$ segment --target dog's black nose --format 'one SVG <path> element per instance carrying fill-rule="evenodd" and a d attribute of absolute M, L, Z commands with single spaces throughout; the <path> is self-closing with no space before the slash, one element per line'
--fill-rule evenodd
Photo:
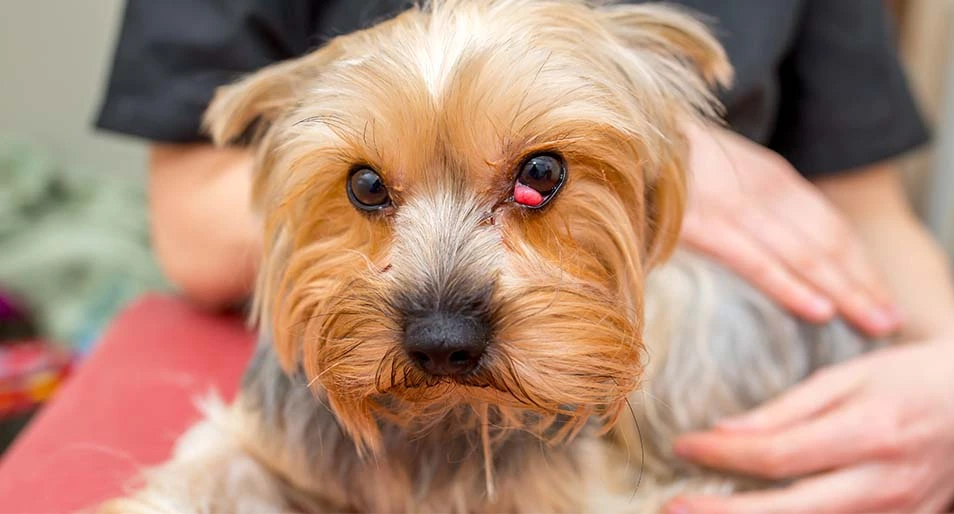
<path fill-rule="evenodd" d="M 406 321 L 404 337 L 405 350 L 410 359 L 426 373 L 436 376 L 460 376 L 472 371 L 477 367 L 486 347 L 489 330 L 487 324 L 476 317 L 460 314 L 436 312 L 410 318 Z"/>

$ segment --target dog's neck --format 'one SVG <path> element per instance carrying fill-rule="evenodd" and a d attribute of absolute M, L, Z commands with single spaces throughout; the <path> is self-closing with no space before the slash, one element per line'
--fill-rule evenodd
<path fill-rule="evenodd" d="M 448 501 L 484 501 L 485 506 L 510 510 L 519 503 L 521 494 L 527 488 L 572 491 L 575 480 L 581 480 L 585 473 L 580 467 L 581 445 L 577 442 L 551 446 L 524 431 L 489 427 L 489 434 L 482 434 L 480 425 L 470 424 L 462 430 L 458 418 L 452 415 L 423 432 L 414 432 L 382 422 L 382 448 L 377 455 L 362 457 L 353 441 L 344 431 L 327 405 L 309 389 L 304 375 L 287 375 L 279 365 L 269 344 L 261 344 L 243 380 L 241 398 L 246 408 L 260 420 L 264 437 L 284 440 L 286 453 L 303 464 L 278 472 L 297 477 L 296 486 L 310 493 L 346 498 L 349 503 L 364 501 L 368 504 L 333 505 L 337 508 L 378 511 L 413 510 L 429 503 L 436 510 L 453 510 Z M 314 479 L 316 489 L 299 479 L 303 471 Z M 555 503 L 566 507 L 566 500 L 557 493 L 543 493 L 552 495 Z M 543 484 L 539 469 L 550 469 L 549 483 Z M 489 474 L 485 465 L 486 439 L 490 441 Z M 378 503 L 387 498 L 397 503 L 386 505 Z M 555 486 L 553 480 L 565 483 L 565 487 Z M 391 495 L 381 494 L 381 490 L 394 491 Z"/>

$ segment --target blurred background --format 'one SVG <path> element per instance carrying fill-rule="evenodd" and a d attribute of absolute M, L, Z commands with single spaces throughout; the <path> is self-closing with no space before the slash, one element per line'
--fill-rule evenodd
<path fill-rule="evenodd" d="M 91 348 L 110 319 L 129 301 L 149 290 L 167 289 L 150 253 L 144 193 L 146 161 L 145 143 L 98 132 L 91 128 L 107 76 L 124 4 L 123 0 L 58 1 L 4 0 L 0 6 L 0 123 L 0 452 L 39 404 L 46 401 L 69 371 Z"/>
<path fill-rule="evenodd" d="M 145 201 L 146 148 L 143 142 L 94 131 L 91 127 L 101 99 L 124 4 L 123 0 L 58 1 L 4 0 L 0 12 L 0 180 L 0 450 L 40 403 L 47 400 L 74 364 L 88 352 L 118 310 L 144 292 L 168 289 L 150 253 Z M 917 209 L 950 253 L 954 252 L 954 29 L 954 0 L 895 0 L 888 2 L 898 18 L 898 43 L 924 113 L 936 131 L 932 147 L 906 159 L 908 189 Z"/>

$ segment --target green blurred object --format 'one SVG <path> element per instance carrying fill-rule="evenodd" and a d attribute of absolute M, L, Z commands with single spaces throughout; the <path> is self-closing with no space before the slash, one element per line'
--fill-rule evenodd
<path fill-rule="evenodd" d="M 78 352 L 85 352 L 97 339 L 100 331 L 123 305 L 143 292 L 168 289 L 150 249 L 145 194 L 141 185 L 97 175 L 68 173 L 48 155 L 29 145 L 12 141 L 0 141 L 0 287 L 10 290 L 25 301 L 37 320 L 43 338 L 69 345 Z"/>

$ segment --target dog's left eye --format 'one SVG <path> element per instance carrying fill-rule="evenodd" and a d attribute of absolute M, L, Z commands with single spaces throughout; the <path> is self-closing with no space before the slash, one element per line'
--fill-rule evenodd
<path fill-rule="evenodd" d="M 564 161 L 558 155 L 546 153 L 532 156 L 524 161 L 517 175 L 513 191 L 513 198 L 514 202 L 529 208 L 540 208 L 547 204 L 557 193 L 565 181 L 566 173 Z"/>
<path fill-rule="evenodd" d="M 351 174 L 347 183 L 347 193 L 353 205 L 359 209 L 367 211 L 374 211 L 390 206 L 391 200 L 388 191 L 381 176 L 371 168 L 364 167 L 355 169 Z"/>

